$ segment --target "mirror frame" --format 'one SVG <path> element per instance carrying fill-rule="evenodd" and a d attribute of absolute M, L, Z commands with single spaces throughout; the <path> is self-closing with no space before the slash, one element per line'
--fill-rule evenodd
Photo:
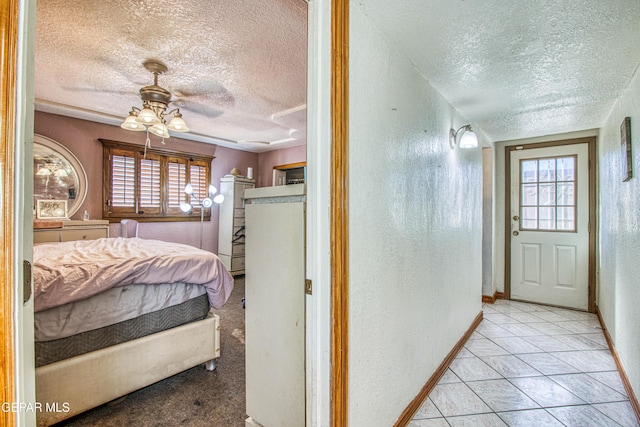
<path fill-rule="evenodd" d="M 76 198 L 73 203 L 68 205 L 68 217 L 72 216 L 79 211 L 85 200 L 88 192 L 87 183 L 88 185 L 88 179 L 84 168 L 78 158 L 67 148 L 53 139 L 38 134 L 34 134 L 34 154 L 35 152 L 35 146 L 40 145 L 51 150 L 64 161 L 66 161 L 75 171 L 79 180 L 77 188 Z M 34 169 L 34 179 L 36 172 Z"/>

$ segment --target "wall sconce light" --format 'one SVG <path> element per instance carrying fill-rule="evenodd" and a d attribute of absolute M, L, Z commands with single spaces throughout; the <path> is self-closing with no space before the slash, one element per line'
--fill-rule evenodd
<path fill-rule="evenodd" d="M 451 149 L 454 149 L 456 144 L 459 144 L 459 148 L 476 148 L 478 145 L 478 138 L 474 131 L 472 130 L 471 125 L 464 125 L 456 131 L 453 129 L 450 130 L 450 140 L 449 140 Z M 458 143 L 458 137 L 460 134 L 459 141 Z"/>
<path fill-rule="evenodd" d="M 200 206 L 200 211 L 201 215 L 200 222 L 200 249 L 202 249 L 203 241 L 203 231 L 204 209 L 209 208 L 214 204 L 212 203 L 221 204 L 224 200 L 224 195 L 220 194 L 216 194 L 218 189 L 211 183 L 208 188 L 208 197 L 201 200 L 199 200 L 195 193 L 193 186 L 189 183 L 184 187 L 184 193 L 190 196 L 191 203 L 183 202 L 180 205 L 181 211 L 187 213 L 192 211 L 194 206 Z"/>

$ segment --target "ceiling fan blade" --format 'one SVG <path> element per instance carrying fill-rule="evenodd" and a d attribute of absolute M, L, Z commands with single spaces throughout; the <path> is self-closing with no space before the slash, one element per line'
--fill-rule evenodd
<path fill-rule="evenodd" d="M 181 99 L 181 100 L 174 102 L 173 103 L 174 106 L 186 111 L 197 114 L 202 115 L 208 118 L 216 118 L 224 114 L 224 111 L 209 106 L 201 103 L 196 103 L 189 100 L 185 100 Z"/>
<path fill-rule="evenodd" d="M 182 83 L 173 87 L 168 88 L 176 97 L 180 98 L 203 97 L 214 102 L 215 104 L 223 106 L 233 106 L 235 103 L 235 97 L 220 83 L 214 80 L 209 81 L 186 83 Z"/>
<path fill-rule="evenodd" d="M 103 93 L 122 94 L 126 94 L 137 95 L 137 93 L 129 91 L 122 90 L 118 90 L 104 89 L 92 87 L 72 86 L 66 86 L 61 88 L 68 91 L 79 92 L 88 92 Z"/>

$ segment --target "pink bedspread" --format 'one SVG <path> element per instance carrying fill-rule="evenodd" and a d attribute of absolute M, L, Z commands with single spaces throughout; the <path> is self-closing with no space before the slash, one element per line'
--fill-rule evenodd
<path fill-rule="evenodd" d="M 111 288 L 128 284 L 189 283 L 205 285 L 210 305 L 217 309 L 221 308 L 227 300 L 233 288 L 233 278 L 216 255 L 187 245 L 154 240 L 134 238 L 105 238 L 95 240 L 40 244 L 34 245 L 33 274 L 35 301 L 35 312 L 86 298 Z"/>

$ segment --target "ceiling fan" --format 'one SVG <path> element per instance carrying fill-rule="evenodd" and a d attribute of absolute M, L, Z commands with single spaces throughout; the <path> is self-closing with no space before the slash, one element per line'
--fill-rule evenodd
<path fill-rule="evenodd" d="M 158 85 L 158 76 L 166 72 L 168 67 L 158 60 L 153 59 L 149 59 L 142 63 L 146 69 L 153 74 L 154 80 L 152 85 L 142 87 L 139 91 L 143 108 L 132 107 L 129 115 L 121 125 L 122 128 L 132 131 L 148 131 L 164 139 L 170 138 L 169 130 L 177 132 L 188 132 L 189 130 L 178 108 L 168 111 L 172 95 L 168 90 Z M 167 125 L 165 117 L 174 114 Z M 147 147 L 149 144 L 149 138 L 147 138 Z"/>

